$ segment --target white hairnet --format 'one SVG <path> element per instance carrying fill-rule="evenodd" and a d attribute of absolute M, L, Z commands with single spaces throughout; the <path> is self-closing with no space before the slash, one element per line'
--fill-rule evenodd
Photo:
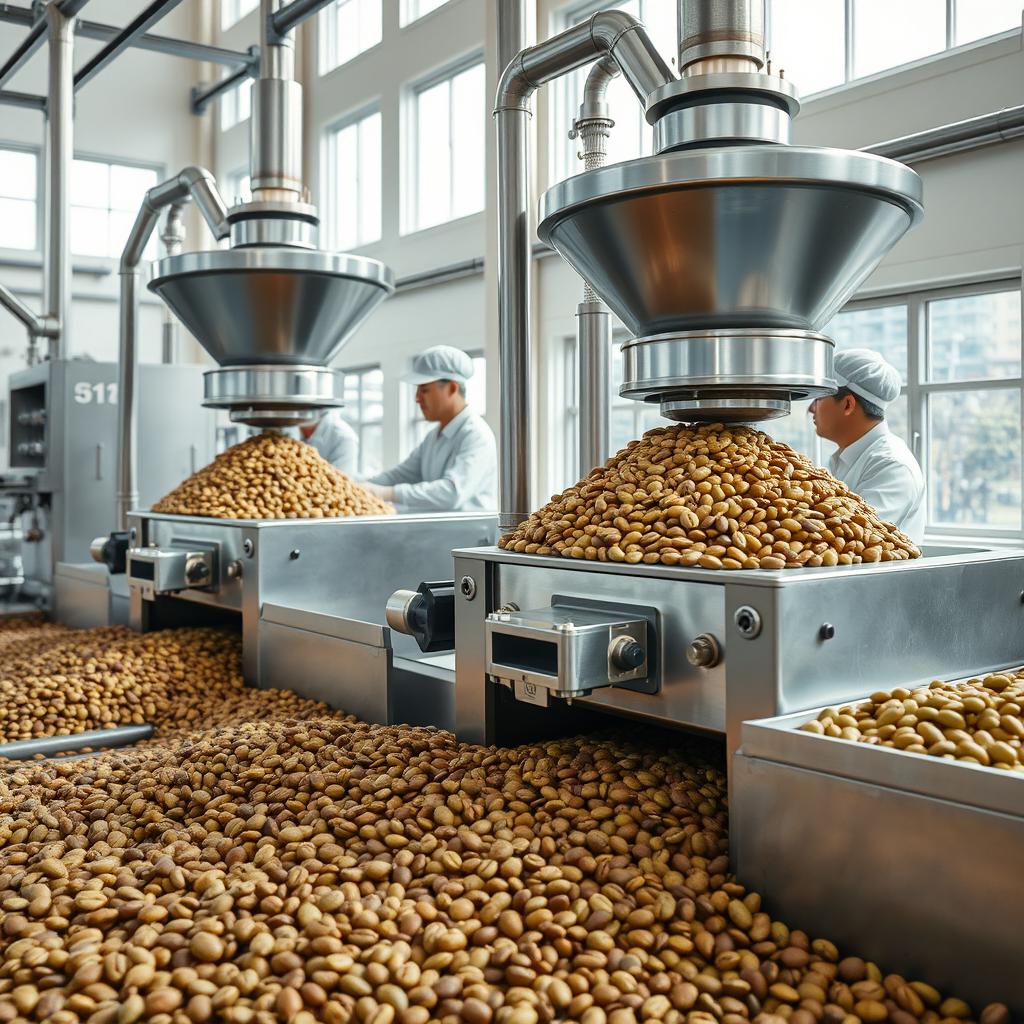
<path fill-rule="evenodd" d="M 837 352 L 834 358 L 834 375 L 839 387 L 844 387 L 865 400 L 884 409 L 900 395 L 901 381 L 899 372 L 878 353 L 866 348 L 854 348 Z"/>

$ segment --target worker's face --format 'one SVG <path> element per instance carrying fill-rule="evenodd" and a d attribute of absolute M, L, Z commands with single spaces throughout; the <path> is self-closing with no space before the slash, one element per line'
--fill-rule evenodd
<path fill-rule="evenodd" d="M 830 395 L 817 399 L 810 404 L 809 411 L 813 419 L 816 433 L 825 440 L 838 441 L 845 437 L 850 418 L 856 409 L 856 402 L 850 394 L 839 398 Z"/>
<path fill-rule="evenodd" d="M 427 422 L 437 422 L 449 415 L 455 402 L 455 397 L 458 393 L 458 385 L 452 381 L 435 381 L 417 386 L 415 400 Z"/>

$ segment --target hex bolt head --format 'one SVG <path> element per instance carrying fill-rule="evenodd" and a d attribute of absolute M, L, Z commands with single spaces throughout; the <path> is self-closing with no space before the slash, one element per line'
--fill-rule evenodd
<path fill-rule="evenodd" d="M 472 601 L 476 595 L 477 587 L 475 580 L 470 576 L 466 575 L 461 578 L 460 583 L 460 592 L 467 600 Z"/>

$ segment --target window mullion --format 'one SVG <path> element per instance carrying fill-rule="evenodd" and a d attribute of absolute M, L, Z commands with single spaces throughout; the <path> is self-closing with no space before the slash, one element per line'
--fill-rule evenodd
<path fill-rule="evenodd" d="M 850 82 L 854 79 L 855 56 L 855 44 L 854 39 L 856 14 L 855 9 L 855 0 L 845 0 L 845 31 L 844 44 L 845 82 Z"/>
<path fill-rule="evenodd" d="M 950 49 L 954 47 L 956 43 L 955 37 L 956 33 L 956 6 L 957 0 L 946 0 L 946 49 Z"/>

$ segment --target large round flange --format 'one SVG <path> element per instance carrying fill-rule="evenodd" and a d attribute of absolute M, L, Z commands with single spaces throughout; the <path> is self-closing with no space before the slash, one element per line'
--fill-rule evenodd
<path fill-rule="evenodd" d="M 322 410 L 342 405 L 340 375 L 335 371 L 324 367 L 303 365 L 295 366 L 264 365 L 216 369 L 204 374 L 204 406 L 229 410 L 231 421 L 261 427 L 291 426 L 311 422 Z"/>
<path fill-rule="evenodd" d="M 690 421 L 755 421 L 787 414 L 792 401 L 813 398 L 833 392 L 837 386 L 832 374 L 833 342 L 824 335 L 802 331 L 742 329 L 676 332 L 635 339 L 623 344 L 623 381 L 619 394 L 635 400 L 661 403 L 662 413 L 669 418 Z"/>
<path fill-rule="evenodd" d="M 673 80 L 650 94 L 645 105 L 646 118 L 652 125 L 669 110 L 695 103 L 714 101 L 716 97 L 723 101 L 738 100 L 745 96 L 758 101 L 771 103 L 781 108 L 791 117 L 795 117 L 800 108 L 798 91 L 790 81 L 776 76 L 750 72 L 712 72 Z"/>

